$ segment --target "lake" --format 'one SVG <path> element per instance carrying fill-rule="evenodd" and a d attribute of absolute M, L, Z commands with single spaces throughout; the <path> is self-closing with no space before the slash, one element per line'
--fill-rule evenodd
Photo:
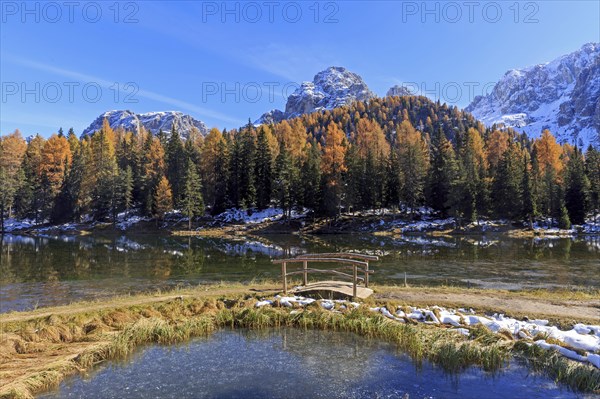
<path fill-rule="evenodd" d="M 375 273 L 371 280 L 377 283 L 403 284 L 405 274 L 410 285 L 432 285 L 449 284 L 467 287 L 513 289 L 534 288 L 598 287 L 600 283 L 600 237 L 537 239 L 510 238 L 500 235 L 448 237 L 433 237 L 425 235 L 411 235 L 400 238 L 380 237 L 368 234 L 314 236 L 279 235 L 233 239 L 197 237 L 180 237 L 152 235 L 82 236 L 26 236 L 6 235 L 1 239 L 0 262 L 0 312 L 30 309 L 41 306 L 57 305 L 115 295 L 202 284 L 223 280 L 247 282 L 255 278 L 279 278 L 281 268 L 270 263 L 270 259 L 310 252 L 331 252 L 353 250 L 381 256 L 381 261 L 371 263 Z"/>
<path fill-rule="evenodd" d="M 559 387 L 548 378 L 530 372 L 516 360 L 498 372 L 490 373 L 471 367 L 458 374 L 450 375 L 426 361 L 417 368 L 408 356 L 398 352 L 391 344 L 374 340 L 369 340 L 351 333 L 293 329 L 257 331 L 241 330 L 220 330 L 208 338 L 195 339 L 184 344 L 169 346 L 147 346 L 125 361 L 108 363 L 96 368 L 87 376 L 77 376 L 63 381 L 58 389 L 39 397 L 45 399 L 90 397 L 107 399 L 134 398 L 342 398 L 401 398 L 408 393 L 408 398 L 527 398 L 532 399 L 585 397 Z"/>

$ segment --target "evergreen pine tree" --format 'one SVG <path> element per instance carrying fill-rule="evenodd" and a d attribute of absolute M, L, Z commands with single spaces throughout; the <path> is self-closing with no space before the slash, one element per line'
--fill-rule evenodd
<path fill-rule="evenodd" d="M 124 211 L 128 214 L 133 205 L 133 193 L 134 185 L 133 172 L 131 166 L 128 166 L 124 169 L 120 169 L 120 182 L 121 200 L 121 204 Z"/>
<path fill-rule="evenodd" d="M 292 161 L 285 146 L 282 146 L 276 160 L 275 167 L 275 196 L 279 205 L 284 210 L 284 216 L 287 217 L 291 211 L 292 205 L 292 192 L 293 170 Z"/>
<path fill-rule="evenodd" d="M 589 197 L 590 205 L 590 209 L 592 212 L 596 221 L 597 215 L 600 214 L 600 152 L 590 145 L 586 153 L 586 174 L 590 183 Z"/>
<path fill-rule="evenodd" d="M 165 173 L 166 169 L 164 158 L 165 158 L 165 153 L 162 145 L 159 139 L 155 137 L 149 136 L 144 146 L 144 154 L 142 160 L 143 166 L 142 193 L 145 214 L 151 215 L 153 211 L 154 190 Z"/>
<path fill-rule="evenodd" d="M 386 181 L 386 204 L 391 207 L 395 209 L 398 207 L 400 200 L 400 165 L 398 157 L 398 150 L 393 146 L 390 152 L 387 166 Z"/>
<path fill-rule="evenodd" d="M 569 218 L 572 223 L 580 225 L 584 223 L 587 212 L 587 197 L 590 186 L 590 183 L 585 173 L 585 164 L 582 153 L 575 147 L 574 151 L 571 155 L 567 164 L 566 175 L 565 205 L 569 214 Z"/>
<path fill-rule="evenodd" d="M 560 214 L 559 218 L 558 227 L 561 229 L 567 229 L 567 230 L 571 228 L 571 223 L 566 206 L 564 204 L 560 206 Z"/>
<path fill-rule="evenodd" d="M 234 138 L 229 142 L 228 151 L 230 155 L 229 160 L 229 176 L 227 190 L 228 203 L 234 207 L 239 208 L 241 204 L 241 176 L 244 165 L 242 164 L 241 147 L 241 141 L 235 138 Z"/>
<path fill-rule="evenodd" d="M 459 167 L 461 178 L 455 183 L 455 189 L 454 200 L 455 208 L 461 216 L 465 218 L 470 222 L 476 221 L 480 212 L 485 208 L 485 184 L 483 181 L 483 173 L 485 168 L 483 148 L 483 144 L 480 133 L 475 128 L 469 128 L 462 144 Z"/>
<path fill-rule="evenodd" d="M 27 146 L 22 164 L 22 175 L 24 179 L 23 183 L 17 192 L 16 199 L 19 216 L 32 218 L 38 223 L 40 214 L 39 211 L 43 204 L 41 167 L 42 151 L 45 141 L 40 135 L 36 135 Z"/>
<path fill-rule="evenodd" d="M 528 221 L 530 228 L 533 228 L 533 219 L 537 216 L 536 197 L 533 185 L 532 186 L 531 172 L 529 167 L 529 163 L 527 153 L 524 158 L 523 164 L 523 174 L 521 183 L 522 201 L 522 216 Z"/>
<path fill-rule="evenodd" d="M 214 187 L 214 200 L 211 213 L 216 214 L 223 212 L 227 207 L 229 205 L 227 196 L 228 188 L 228 181 L 230 176 L 229 167 L 229 155 L 227 143 L 223 140 L 217 144 L 217 158 L 215 164 L 215 170 L 218 177 L 215 182 Z"/>
<path fill-rule="evenodd" d="M 404 120 L 401 124 L 397 131 L 398 155 L 400 163 L 400 200 L 407 206 L 411 212 L 421 203 L 424 198 L 424 192 L 427 173 L 429 166 L 429 156 L 426 143 L 420 132 L 413 127 L 409 120 Z"/>
<path fill-rule="evenodd" d="M 321 175 L 320 162 L 321 152 L 317 143 L 313 140 L 306 149 L 307 155 L 301 170 L 301 180 L 303 187 L 303 195 L 301 201 L 302 206 L 316 212 L 320 199 L 320 187 Z"/>
<path fill-rule="evenodd" d="M 520 158 L 515 144 L 511 142 L 508 147 L 502 155 L 498 164 L 496 174 L 493 181 L 492 188 L 492 197 L 495 214 L 501 218 L 507 218 L 513 220 L 521 215 L 522 206 L 521 202 L 522 174 L 522 162 Z"/>
<path fill-rule="evenodd" d="M 173 124 L 166 149 L 167 169 L 167 174 L 166 176 L 170 183 L 172 188 L 174 202 L 175 206 L 178 206 L 180 202 L 183 190 L 183 180 L 186 171 L 187 157 L 181 138 L 175 124 Z"/>
<path fill-rule="evenodd" d="M 345 155 L 345 163 L 347 167 L 347 171 L 345 177 L 346 185 L 345 189 L 346 205 L 349 210 L 360 210 L 365 208 L 369 203 L 369 196 L 364 193 L 369 191 L 370 185 L 366 184 L 366 162 L 358 156 L 358 148 L 354 145 L 350 145 Z"/>
<path fill-rule="evenodd" d="M 203 198 L 202 195 L 202 186 L 200 178 L 196 170 L 196 167 L 190 159 L 188 163 L 184 181 L 184 190 L 181 204 L 183 213 L 188 217 L 188 227 L 191 232 L 192 225 L 192 219 L 195 217 L 203 216 L 205 211 Z"/>
<path fill-rule="evenodd" d="M 433 209 L 439 211 L 444 217 L 448 214 L 450 207 L 450 196 L 452 187 L 457 176 L 458 168 L 455 157 L 455 153 L 451 142 L 448 141 L 443 131 L 440 128 L 434 138 L 432 145 L 432 155 L 431 167 L 428 175 L 426 192 L 427 202 Z"/>
<path fill-rule="evenodd" d="M 255 170 L 256 192 L 256 204 L 258 209 L 264 209 L 269 206 L 271 199 L 271 185 L 273 177 L 272 174 L 272 167 L 273 161 L 269 144 L 264 126 L 258 129 L 256 153 Z"/>
<path fill-rule="evenodd" d="M 117 189 L 117 167 L 114 144 L 114 134 L 105 118 L 102 128 L 92 136 L 91 142 L 93 173 L 90 177 L 93 177 L 92 202 L 94 217 L 98 220 L 112 214 L 114 221 L 116 203 Z"/>

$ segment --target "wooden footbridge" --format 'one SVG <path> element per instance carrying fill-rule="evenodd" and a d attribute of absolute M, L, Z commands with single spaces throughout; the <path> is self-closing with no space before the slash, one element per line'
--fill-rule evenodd
<path fill-rule="evenodd" d="M 350 297 L 354 300 L 358 299 L 364 299 L 370 296 L 373 292 L 369 287 L 369 277 L 374 271 L 369 268 L 369 262 L 380 260 L 377 256 L 366 255 L 347 252 L 341 253 L 329 253 L 307 254 L 300 255 L 293 258 L 272 260 L 273 264 L 281 264 L 283 288 L 284 295 L 288 293 L 287 277 L 295 275 L 303 275 L 303 285 L 292 289 L 291 292 L 295 294 L 320 293 L 329 293 L 330 297 L 335 293 Z M 351 280 L 349 281 L 326 281 L 308 282 L 308 274 L 312 273 L 331 274 L 344 278 Z M 342 265 L 334 269 L 330 268 L 318 269 L 313 267 L 309 267 L 309 263 L 318 263 L 335 264 Z M 294 265 L 301 264 L 303 269 L 288 271 L 288 265 Z"/>

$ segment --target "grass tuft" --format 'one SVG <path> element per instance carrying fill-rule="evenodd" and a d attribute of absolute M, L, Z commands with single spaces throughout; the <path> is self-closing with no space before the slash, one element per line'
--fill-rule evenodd
<path fill-rule="evenodd" d="M 272 307 L 254 308 L 255 298 L 250 296 L 233 298 L 203 298 L 187 296 L 147 304 L 85 312 L 61 317 L 53 315 L 11 324 L 0 341 L 0 359 L 14 359 L 19 355 L 38 356 L 43 367 L 37 367 L 7 376 L 9 383 L 0 383 L 0 398 L 33 398 L 34 394 L 53 388 L 69 375 L 88 369 L 104 361 L 129 357 L 139 346 L 151 343 L 167 345 L 188 340 L 193 337 L 205 336 L 220 328 L 246 328 L 258 330 L 285 327 L 351 332 L 369 339 L 380 339 L 388 341 L 410 356 L 418 368 L 424 360 L 435 363 L 451 374 L 456 374 L 468 367 L 475 365 L 493 373 L 506 365 L 512 355 L 517 354 L 535 369 L 576 390 L 586 392 L 600 392 L 600 370 L 567 359 L 552 351 L 547 351 L 523 341 L 515 341 L 509 332 L 495 334 L 483 325 L 472 326 L 468 337 L 449 329 L 434 325 L 395 322 L 369 310 L 364 306 L 357 309 L 344 309 L 338 306 L 336 312 L 328 311 L 315 304 L 293 312 L 287 307 Z"/>

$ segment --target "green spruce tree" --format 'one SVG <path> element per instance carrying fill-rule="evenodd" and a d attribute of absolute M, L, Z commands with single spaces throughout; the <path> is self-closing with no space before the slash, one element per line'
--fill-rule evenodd
<path fill-rule="evenodd" d="M 264 127 L 258 129 L 256 153 L 255 170 L 256 192 L 256 204 L 258 209 L 264 209 L 268 207 L 271 200 L 272 188 L 271 186 L 273 178 L 272 174 L 273 160 L 270 147 Z"/>
<path fill-rule="evenodd" d="M 585 222 L 587 211 L 587 198 L 590 187 L 590 183 L 585 173 L 585 162 L 582 154 L 576 146 L 567 164 L 566 176 L 565 205 L 569 214 L 569 218 L 572 223 L 580 225 Z"/>
<path fill-rule="evenodd" d="M 191 232 L 192 226 L 192 221 L 194 217 L 200 217 L 204 215 L 205 208 L 202 193 L 202 186 L 199 174 L 197 172 L 196 167 L 190 159 L 187 165 L 187 169 L 184 178 L 184 189 L 181 203 L 183 212 L 188 218 L 188 227 Z"/>

